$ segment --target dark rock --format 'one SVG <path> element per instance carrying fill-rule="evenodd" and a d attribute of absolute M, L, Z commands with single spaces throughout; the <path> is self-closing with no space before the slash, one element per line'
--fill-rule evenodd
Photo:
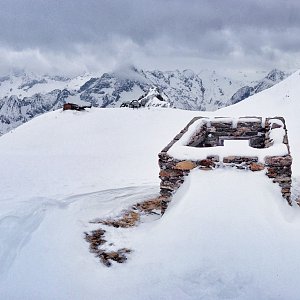
<path fill-rule="evenodd" d="M 260 163 L 256 163 L 252 162 L 250 165 L 250 170 L 253 171 L 260 171 L 264 169 L 264 165 Z"/>

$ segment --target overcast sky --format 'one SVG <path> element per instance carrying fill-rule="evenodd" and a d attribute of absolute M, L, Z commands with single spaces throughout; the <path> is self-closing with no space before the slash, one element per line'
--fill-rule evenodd
<path fill-rule="evenodd" d="M 0 0 L 0 73 L 8 72 L 12 68 L 23 68 L 38 72 L 61 73 L 71 75 L 85 71 L 96 72 L 108 71 L 122 64 L 133 64 L 140 68 L 165 70 L 190 68 L 198 71 L 205 68 L 214 69 L 268 70 L 275 67 L 283 69 L 300 69 L 300 0 L 151 0 Z"/>

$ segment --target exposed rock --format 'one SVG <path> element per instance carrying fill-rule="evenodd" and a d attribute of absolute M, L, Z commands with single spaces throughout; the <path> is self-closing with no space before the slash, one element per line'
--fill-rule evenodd
<path fill-rule="evenodd" d="M 196 163 L 195 163 L 191 161 L 182 161 L 178 163 L 177 163 L 174 168 L 180 170 L 190 170 L 196 167 Z"/>
<path fill-rule="evenodd" d="M 215 167 L 216 163 L 211 159 L 205 159 L 203 160 L 202 160 L 198 162 L 198 166 L 202 169 L 207 168 L 207 169 L 211 169 Z"/>
<path fill-rule="evenodd" d="M 133 211 L 127 211 L 129 212 L 125 212 L 120 218 L 113 219 L 99 220 L 93 221 L 90 223 L 99 223 L 104 225 L 111 226 L 118 228 L 120 227 L 123 228 L 133 227 L 134 226 L 139 222 L 140 218 L 139 214 L 137 212 Z"/>
<path fill-rule="evenodd" d="M 249 163 L 247 164 L 258 162 L 258 157 L 252 157 L 236 156 L 227 156 L 229 157 L 224 157 L 223 160 L 224 163 L 236 163 L 234 164 Z"/>
<path fill-rule="evenodd" d="M 259 163 L 254 163 L 253 161 L 250 165 L 250 170 L 253 171 L 260 171 L 264 169 L 265 168 L 263 164 Z"/>
<path fill-rule="evenodd" d="M 288 156 L 280 157 L 279 156 L 275 157 L 266 157 L 265 162 L 267 166 L 290 166 L 292 163 L 292 158 L 289 154 Z"/>
<path fill-rule="evenodd" d="M 99 247 L 107 242 L 104 238 L 104 235 L 106 231 L 102 229 L 96 229 L 98 230 L 94 230 L 89 233 L 85 232 L 85 240 L 90 243 L 90 252 L 98 254 L 99 250 Z"/>
<path fill-rule="evenodd" d="M 179 169 L 180 170 L 176 169 L 178 170 L 170 169 L 165 169 L 160 171 L 159 175 L 160 179 L 162 177 L 174 177 L 183 176 L 185 174 L 184 171 L 185 170 Z"/>
<path fill-rule="evenodd" d="M 132 250 L 127 248 L 122 248 L 115 251 L 106 252 L 104 251 L 98 254 L 98 258 L 99 257 L 101 262 L 106 266 L 109 267 L 112 265 L 111 261 L 114 261 L 118 263 L 124 263 L 127 259 L 126 253 L 127 254 L 128 254 L 132 252 Z"/>
<path fill-rule="evenodd" d="M 114 218 L 104 219 L 97 219 L 89 222 L 95 224 L 101 224 L 105 226 L 112 226 L 116 228 L 127 228 L 137 226 L 140 221 L 141 215 L 150 215 L 154 214 L 158 215 L 162 208 L 162 203 L 168 199 L 167 197 L 159 196 L 158 197 L 141 202 L 135 204 L 128 209 L 123 211 L 121 215 Z M 112 265 L 112 261 L 119 263 L 124 263 L 127 259 L 127 254 L 131 254 L 132 250 L 128 248 L 123 248 L 116 250 L 110 251 L 102 247 L 100 247 L 107 243 L 105 236 L 106 231 L 102 229 L 92 230 L 90 233 L 85 232 L 85 239 L 90 245 L 90 252 L 95 254 L 105 266 L 109 267 Z M 108 246 L 113 246 L 113 243 L 109 243 Z"/>
<path fill-rule="evenodd" d="M 147 200 L 140 203 L 138 203 L 131 208 L 136 209 L 139 211 L 139 212 L 149 214 L 156 213 L 156 212 L 161 210 L 161 202 L 166 198 L 160 196 L 153 199 Z"/>
<path fill-rule="evenodd" d="M 254 90 L 254 88 L 253 87 L 245 86 L 241 88 L 231 97 L 230 102 L 233 104 L 235 104 L 249 97 L 253 94 Z"/>
<path fill-rule="evenodd" d="M 276 123 L 273 123 L 271 127 L 271 129 L 281 128 L 282 126 Z"/>

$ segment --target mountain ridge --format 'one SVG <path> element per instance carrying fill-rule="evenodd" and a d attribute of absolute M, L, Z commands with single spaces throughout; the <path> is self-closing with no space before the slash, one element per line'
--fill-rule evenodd
<path fill-rule="evenodd" d="M 71 78 L 60 76 L 51 76 L 47 75 L 37 76 L 31 73 L 21 73 L 4 76 L 0 78 L 0 134 L 3 134 L 36 116 L 46 112 L 61 108 L 65 102 L 72 102 L 77 98 L 96 107 L 109 108 L 120 107 L 123 102 L 140 99 L 154 89 L 168 104 L 156 101 L 150 102 L 146 106 L 158 106 L 201 111 L 212 111 L 238 102 L 279 82 L 289 74 L 276 69 L 269 72 L 267 76 L 255 82 L 248 80 L 236 80 L 220 75 L 214 71 L 208 71 L 197 73 L 191 70 L 162 71 L 158 70 L 150 71 L 138 70 L 135 66 L 124 67 L 109 73 L 104 73 L 99 77 L 95 77 L 91 74 L 86 74 Z"/>

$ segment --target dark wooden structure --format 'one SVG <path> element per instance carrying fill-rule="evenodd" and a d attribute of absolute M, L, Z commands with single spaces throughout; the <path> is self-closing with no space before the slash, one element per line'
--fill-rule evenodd
<path fill-rule="evenodd" d="M 80 106 L 76 104 L 72 103 L 65 103 L 63 106 L 63 110 L 72 110 L 81 111 L 86 109 L 84 108 L 89 108 L 93 107 L 91 105 L 89 106 Z"/>

